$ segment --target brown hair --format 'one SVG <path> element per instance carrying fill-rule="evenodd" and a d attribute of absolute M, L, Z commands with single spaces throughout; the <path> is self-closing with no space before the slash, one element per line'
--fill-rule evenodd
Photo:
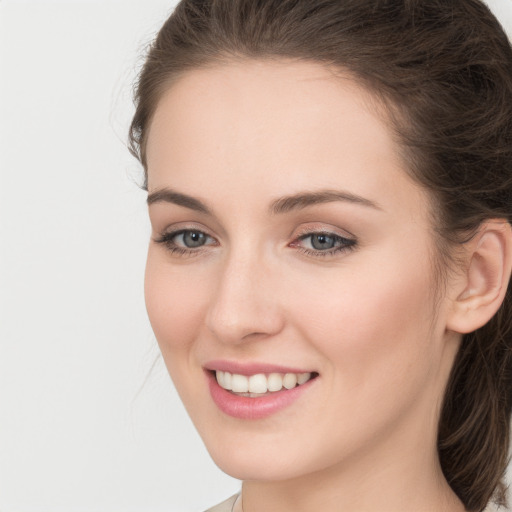
<path fill-rule="evenodd" d="M 150 123 L 161 95 L 177 77 L 188 70 L 236 58 L 287 58 L 313 61 L 348 70 L 377 95 L 387 107 L 415 179 L 433 193 L 439 236 L 446 246 L 464 242 L 485 219 L 498 218 L 512 222 L 512 48 L 502 28 L 486 6 L 478 0 L 182 0 L 164 25 L 150 48 L 135 90 L 136 111 L 130 129 L 130 149 L 144 166 L 147 186 L 146 140 Z M 506 504 L 503 477 L 508 458 L 510 416 L 512 405 L 512 291 L 510 283 L 505 300 L 497 314 L 486 326 L 465 336 L 453 367 L 441 413 L 438 434 L 438 450 L 444 476 L 469 511 L 481 511 L 493 496 L 498 504 Z"/>

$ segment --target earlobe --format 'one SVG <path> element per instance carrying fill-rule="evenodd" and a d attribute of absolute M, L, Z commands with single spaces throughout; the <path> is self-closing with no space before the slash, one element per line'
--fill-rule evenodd
<path fill-rule="evenodd" d="M 448 322 L 447 329 L 463 334 L 472 332 L 486 324 L 498 310 L 504 299 L 512 269 L 512 232 L 511 225 L 504 220 L 496 219 L 483 223 L 477 234 L 467 245 L 466 261 L 467 265 L 460 282 L 462 291 L 458 292 L 453 302 L 453 307 Z"/>

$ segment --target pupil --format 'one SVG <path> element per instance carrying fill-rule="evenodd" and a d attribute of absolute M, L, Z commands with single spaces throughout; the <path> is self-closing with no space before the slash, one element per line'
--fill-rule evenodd
<path fill-rule="evenodd" d="M 330 236 L 326 235 L 314 235 L 312 238 L 312 245 L 314 249 L 321 250 L 329 249 L 333 247 L 334 245 L 334 238 Z"/>
<path fill-rule="evenodd" d="M 205 242 L 205 237 L 204 233 L 192 231 L 184 234 L 183 240 L 186 246 L 190 248 L 191 247 L 198 247 L 204 244 Z"/>

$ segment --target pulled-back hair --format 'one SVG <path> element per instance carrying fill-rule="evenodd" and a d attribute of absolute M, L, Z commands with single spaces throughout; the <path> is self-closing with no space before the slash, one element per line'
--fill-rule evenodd
<path fill-rule="evenodd" d="M 239 59 L 296 59 L 317 62 L 349 72 L 377 96 L 387 108 L 391 124 L 402 147 L 411 175 L 432 194 L 440 254 L 447 261 L 450 246 L 464 243 L 487 218 L 512 222 L 512 48 L 502 28 L 486 6 L 478 0 L 182 0 L 164 25 L 150 48 L 135 90 L 136 111 L 130 129 L 130 149 L 143 165 L 147 182 L 146 145 L 149 125 L 161 96 L 177 78 L 188 70 Z M 504 303 L 488 324 L 474 332 L 464 336 L 447 386 L 438 429 L 438 450 L 442 469 L 448 482 L 469 511 L 481 511 L 493 496 L 500 505 L 505 503 L 504 474 L 508 459 L 510 417 L 512 404 L 512 289 L 509 283 Z"/>

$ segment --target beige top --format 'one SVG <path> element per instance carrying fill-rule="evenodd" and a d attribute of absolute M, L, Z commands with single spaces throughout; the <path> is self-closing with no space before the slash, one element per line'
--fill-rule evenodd
<path fill-rule="evenodd" d="M 219 504 L 205 511 L 206 512 L 232 512 L 232 510 L 238 496 L 238 494 L 235 494 L 235 495 L 226 500 Z"/>
<path fill-rule="evenodd" d="M 235 504 L 236 500 L 239 495 L 235 493 L 235 495 L 226 500 L 219 504 L 205 511 L 206 512 L 232 512 L 234 504 Z M 497 508 L 490 503 L 483 512 L 506 512 L 506 510 L 502 508 Z"/>

